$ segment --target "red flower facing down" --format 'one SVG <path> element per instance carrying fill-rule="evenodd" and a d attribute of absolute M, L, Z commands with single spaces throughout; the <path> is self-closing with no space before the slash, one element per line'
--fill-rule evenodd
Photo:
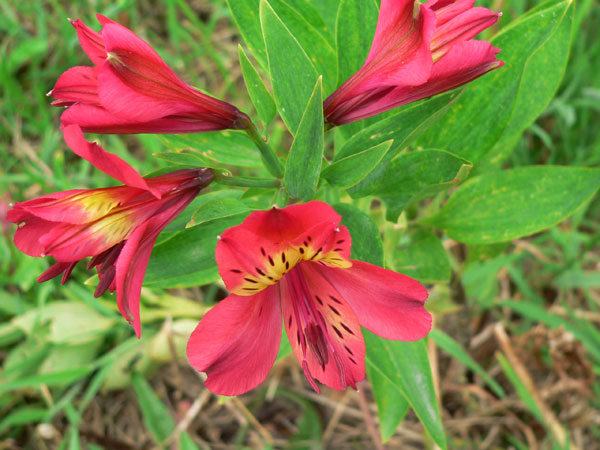
<path fill-rule="evenodd" d="M 363 67 L 331 94 L 324 103 L 324 110 L 327 122 L 334 125 L 346 124 L 372 116 L 396 107 L 453 89 L 471 81 L 486 73 L 503 65 L 495 56 L 501 50 L 484 41 L 477 41 L 472 38 L 495 23 L 500 15 L 481 7 L 472 7 L 475 0 L 430 0 L 423 4 L 416 0 L 382 0 L 375 34 L 371 48 Z"/>
<path fill-rule="evenodd" d="M 51 104 L 68 107 L 61 117 L 62 125 L 77 124 L 86 132 L 110 134 L 145 133 L 189 133 L 246 127 L 248 118 L 234 106 L 204 94 L 180 80 L 153 48 L 130 30 L 101 15 L 96 15 L 103 28 L 97 33 L 79 20 L 71 22 L 76 29 L 81 46 L 95 66 L 76 66 L 63 73 L 50 93 L 56 100 Z"/>
<path fill-rule="evenodd" d="M 207 373 L 206 386 L 215 393 L 223 395 L 239 395 L 255 387 L 265 379 L 277 356 L 281 335 L 282 317 L 290 343 L 308 381 L 315 390 L 320 392 L 314 378 L 338 391 L 355 384 L 365 377 L 365 346 L 360 325 L 387 339 L 410 341 L 423 338 L 431 328 L 431 315 L 423 308 L 428 292 L 418 282 L 404 275 L 359 261 L 350 260 L 351 239 L 348 230 L 340 224 L 341 217 L 327 204 L 317 201 L 252 213 L 241 225 L 229 229 L 220 236 L 215 253 L 220 274 L 231 294 L 209 311 L 192 334 L 186 351 L 191 364 L 197 370 Z"/>
<path fill-rule="evenodd" d="M 139 304 L 142 283 L 153 246 L 159 234 L 212 180 L 214 176 L 210 169 L 186 169 L 151 178 L 143 178 L 127 163 L 115 155 L 105 152 L 99 145 L 85 141 L 81 128 L 72 124 L 64 129 L 65 141 L 74 152 L 89 161 L 97 168 L 125 184 L 121 186 L 98 189 L 64 191 L 51 194 L 15 205 L 8 213 L 8 220 L 19 225 L 14 238 L 15 245 L 26 254 L 37 257 L 52 256 L 58 261 L 38 278 L 38 282 L 43 282 L 62 274 L 62 284 L 66 282 L 76 264 L 82 259 L 91 256 L 87 269 L 96 267 L 100 280 L 95 293 L 97 298 L 107 290 L 116 291 L 118 306 L 124 317 L 131 322 L 139 338 L 141 331 Z"/>

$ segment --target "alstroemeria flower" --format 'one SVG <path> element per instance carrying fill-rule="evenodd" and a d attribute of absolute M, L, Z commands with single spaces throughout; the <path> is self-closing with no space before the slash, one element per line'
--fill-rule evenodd
<path fill-rule="evenodd" d="M 69 107 L 61 116 L 63 125 L 77 124 L 86 132 L 110 134 L 145 133 L 189 133 L 246 127 L 248 118 L 233 105 L 204 94 L 185 83 L 176 75 L 152 47 L 130 30 L 99 14 L 98 19 L 102 26 L 101 32 L 96 32 L 79 20 L 71 22 L 76 29 L 81 46 L 95 66 L 76 66 L 63 73 L 50 93 L 56 99 L 52 105 Z"/>
<path fill-rule="evenodd" d="M 219 238 L 216 250 L 216 259 L 222 279 L 232 293 L 209 311 L 192 334 L 188 343 L 187 352 L 191 365 L 208 376 L 205 384 L 212 392 L 223 395 L 239 395 L 255 387 L 265 379 L 277 356 L 281 335 L 282 317 L 290 343 L 310 385 L 319 393 L 315 379 L 337 391 L 355 385 L 365 377 L 365 346 L 361 330 L 362 326 L 387 339 L 410 341 L 423 338 L 431 328 L 431 315 L 423 308 L 428 293 L 422 285 L 407 276 L 366 263 L 349 259 L 352 240 L 347 229 L 340 225 L 341 218 L 331 206 L 319 201 L 256 212 L 249 215 L 241 225 L 228 229 Z"/>
<path fill-rule="evenodd" d="M 481 7 L 473 7 L 474 0 L 430 0 L 423 4 L 416 0 L 382 0 L 375 34 L 369 54 L 363 66 L 324 101 L 324 109 L 327 122 L 333 125 L 340 125 L 363 119 L 400 106 L 456 88 L 475 79 L 484 74 L 503 65 L 495 56 L 501 50 L 484 41 L 471 40 L 479 33 L 494 24 L 500 15 Z"/>
<path fill-rule="evenodd" d="M 76 264 L 83 258 L 92 257 L 87 268 L 96 267 L 100 280 L 95 292 L 97 298 L 107 290 L 117 293 L 118 307 L 125 318 L 131 322 L 139 338 L 141 330 L 139 303 L 142 284 L 148 262 L 155 242 L 159 234 L 215 177 L 210 169 L 185 169 L 154 177 L 143 178 L 130 166 L 116 155 L 105 152 L 99 145 L 86 141 L 79 126 L 71 125 L 64 129 L 64 139 L 73 151 L 107 174 L 124 183 L 124 186 L 95 189 L 62 191 L 14 205 L 8 213 L 8 220 L 19 225 L 14 238 L 15 245 L 26 254 L 37 257 L 52 256 L 58 261 L 38 278 L 38 282 L 43 282 L 62 274 L 62 283 L 66 282 Z"/>

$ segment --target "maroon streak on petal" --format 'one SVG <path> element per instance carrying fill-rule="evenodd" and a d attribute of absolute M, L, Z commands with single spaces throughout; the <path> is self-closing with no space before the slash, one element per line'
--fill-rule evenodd
<path fill-rule="evenodd" d="M 281 310 L 278 286 L 272 286 L 251 297 L 242 297 L 232 294 L 220 302 L 207 313 L 192 334 L 187 347 L 187 353 L 191 366 L 201 372 L 206 372 L 208 377 L 205 384 L 212 392 L 221 395 L 239 395 L 253 389 L 265 379 L 277 356 L 281 335 Z"/>
<path fill-rule="evenodd" d="M 387 339 L 407 341 L 413 341 L 425 337 L 431 328 L 431 316 L 424 308 L 424 303 L 428 295 L 426 289 L 419 283 L 410 277 L 360 261 L 353 261 L 353 266 L 348 269 L 329 268 L 324 266 L 320 268 L 320 272 L 327 281 L 337 289 L 356 314 L 361 325 L 378 335 Z"/>

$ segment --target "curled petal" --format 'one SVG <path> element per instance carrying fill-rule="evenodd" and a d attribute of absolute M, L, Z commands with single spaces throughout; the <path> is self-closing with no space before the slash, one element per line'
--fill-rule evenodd
<path fill-rule="evenodd" d="M 93 104 L 98 104 L 99 100 L 97 90 L 97 76 L 95 68 L 84 66 L 76 66 L 69 69 L 60 76 L 50 94 L 56 99 L 52 104 L 55 106 L 70 106 L 78 102 Z"/>
<path fill-rule="evenodd" d="M 187 353 L 191 365 L 197 370 L 206 373 L 208 377 L 204 385 L 218 395 L 240 395 L 254 388 L 265 379 L 277 356 L 281 335 L 281 309 L 277 287 L 270 287 L 252 297 L 242 297 L 232 294 L 220 302 L 206 314 L 192 334 L 188 342 Z"/>
<path fill-rule="evenodd" d="M 436 16 L 436 26 L 439 27 L 473 7 L 474 0 L 430 0 L 425 3 L 426 7 L 434 11 Z"/>
<path fill-rule="evenodd" d="M 431 316 L 423 307 L 428 294 L 425 288 L 419 283 L 410 277 L 360 261 L 353 261 L 353 266 L 348 269 L 338 269 L 324 266 L 320 267 L 320 272 L 328 282 L 334 286 L 354 311 L 359 319 L 361 325 L 378 335 L 387 339 L 407 341 L 413 341 L 423 338 L 431 330 Z"/>
<path fill-rule="evenodd" d="M 175 202 L 164 206 L 165 209 L 135 229 L 122 248 L 115 264 L 116 271 L 114 281 L 114 287 L 110 286 L 111 291 L 116 288 L 118 306 L 121 313 L 133 326 L 137 336 L 141 336 L 141 325 L 139 309 L 141 290 L 148 262 L 156 240 L 161 231 L 193 200 L 198 192 L 193 190 L 177 198 Z"/>
<path fill-rule="evenodd" d="M 74 153 L 92 163 L 97 169 L 101 170 L 110 176 L 122 182 L 127 186 L 134 187 L 148 191 L 158 198 L 160 198 L 159 194 L 149 188 L 146 182 L 136 170 L 118 156 L 107 152 L 99 145 L 86 140 L 80 127 L 76 125 L 71 125 L 64 128 L 64 140 Z"/>

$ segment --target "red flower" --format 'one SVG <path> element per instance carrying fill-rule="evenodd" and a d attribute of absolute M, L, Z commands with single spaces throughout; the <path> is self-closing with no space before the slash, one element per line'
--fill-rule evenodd
<path fill-rule="evenodd" d="M 63 191 L 21 203 L 16 203 L 8 213 L 8 221 L 20 224 L 14 238 L 15 245 L 26 254 L 37 257 L 52 256 L 58 261 L 38 278 L 38 282 L 43 282 L 62 274 L 62 284 L 66 282 L 75 266 L 81 259 L 92 256 L 87 268 L 97 267 L 100 281 L 95 292 L 97 298 L 107 290 L 117 291 L 117 300 L 120 311 L 132 324 L 139 338 L 141 330 L 139 311 L 139 299 L 146 268 L 154 244 L 158 235 L 196 196 L 202 188 L 207 186 L 214 179 L 210 169 L 186 169 L 151 178 L 143 178 L 130 166 L 116 155 L 105 152 L 99 145 L 85 141 L 81 128 L 72 124 L 64 129 L 65 140 L 74 152 L 89 161 L 97 168 L 125 184 L 121 186 L 98 189 Z"/>
<path fill-rule="evenodd" d="M 71 22 L 77 31 L 81 46 L 95 66 L 76 66 L 63 73 L 50 93 L 56 99 L 52 104 L 56 106 L 69 106 L 61 118 L 63 125 L 78 124 L 84 131 L 109 134 L 142 133 L 188 133 L 246 127 L 248 118 L 232 105 L 204 94 L 183 82 L 170 68 L 152 47 L 128 29 L 98 13 L 97 18 L 103 26 L 99 34 L 79 20 Z"/>
<path fill-rule="evenodd" d="M 367 59 L 362 67 L 325 100 L 324 105 L 326 119 L 330 124 L 339 125 L 363 119 L 400 106 L 453 89 L 471 81 L 486 73 L 503 65 L 495 56 L 500 50 L 487 42 L 472 40 L 478 33 L 494 24 L 500 15 L 481 7 L 472 8 L 474 0 L 430 0 L 423 4 L 412 0 L 382 0 L 375 36 Z"/>
<path fill-rule="evenodd" d="M 216 258 L 220 273 L 231 294 L 209 311 L 192 334 L 186 350 L 192 367 L 209 375 L 205 385 L 215 393 L 223 395 L 239 395 L 255 387 L 264 380 L 276 358 L 280 341 L 282 315 L 289 340 L 311 386 L 319 393 L 319 389 L 313 378 L 335 389 L 341 390 L 348 386 L 354 387 L 365 375 L 365 346 L 360 325 L 385 338 L 408 341 L 424 338 L 431 328 L 431 317 L 423 307 L 428 291 L 412 278 L 364 262 L 349 260 L 351 240 L 348 230 L 339 225 L 341 218 L 328 204 L 317 201 L 252 213 L 241 225 L 229 229 L 220 236 L 216 251 Z"/>

